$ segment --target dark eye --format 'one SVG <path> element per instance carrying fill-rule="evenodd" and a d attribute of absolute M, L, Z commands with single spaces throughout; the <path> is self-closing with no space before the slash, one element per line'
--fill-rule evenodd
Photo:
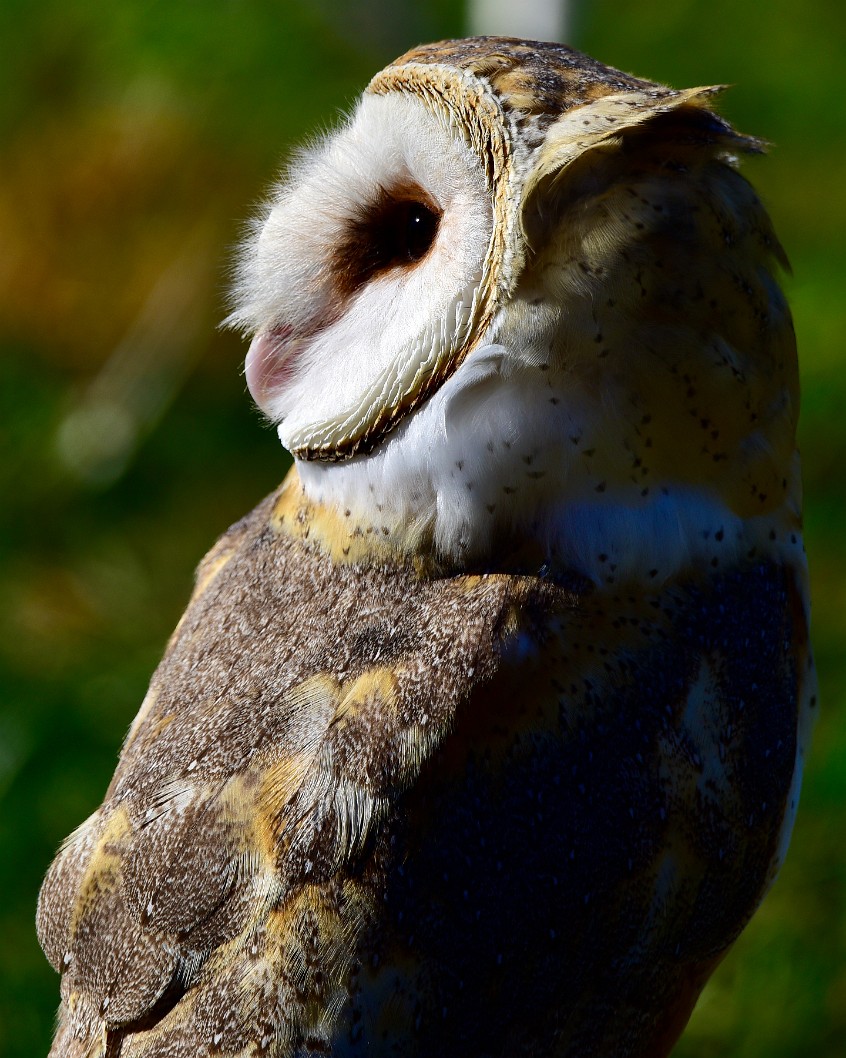
<path fill-rule="evenodd" d="M 396 222 L 396 257 L 412 262 L 418 261 L 427 253 L 434 241 L 437 232 L 439 216 L 421 202 L 398 203 Z"/>
<path fill-rule="evenodd" d="M 430 206 L 417 199 L 394 198 L 386 195 L 376 205 L 360 228 L 360 253 L 371 274 L 393 267 L 415 263 L 423 258 L 433 244 L 438 229 L 439 215 Z"/>
<path fill-rule="evenodd" d="M 383 191 L 377 200 L 349 225 L 345 237 L 339 244 L 335 257 L 337 279 L 342 291 L 352 292 L 380 273 L 416 264 L 427 255 L 436 239 L 441 215 L 433 203 L 423 200 L 424 192 L 420 189 L 402 189 L 407 193 L 398 195 Z"/>

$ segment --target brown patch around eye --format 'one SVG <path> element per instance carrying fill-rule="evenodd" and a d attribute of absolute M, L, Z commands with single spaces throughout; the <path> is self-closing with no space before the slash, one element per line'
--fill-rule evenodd
<path fill-rule="evenodd" d="M 390 189 L 380 188 L 377 197 L 347 224 L 335 255 L 335 276 L 342 295 L 350 295 L 375 276 L 394 269 L 412 267 L 426 256 L 434 243 L 441 218 L 441 211 L 423 189 L 413 184 L 396 186 Z"/>

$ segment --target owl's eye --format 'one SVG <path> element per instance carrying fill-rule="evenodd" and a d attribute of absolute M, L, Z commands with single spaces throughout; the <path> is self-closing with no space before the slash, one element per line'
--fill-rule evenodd
<path fill-rule="evenodd" d="M 403 258 L 410 262 L 416 262 L 426 254 L 434 241 L 438 226 L 439 218 L 437 214 L 421 202 L 407 202 L 398 204 L 394 237 L 397 260 Z"/>
<path fill-rule="evenodd" d="M 424 257 L 432 245 L 437 232 L 440 215 L 429 204 L 417 199 L 394 198 L 385 195 L 366 218 L 360 229 L 361 244 L 359 248 L 363 259 L 369 264 L 371 274 L 393 267 L 416 263 Z"/>
<path fill-rule="evenodd" d="M 340 266 L 339 279 L 342 286 L 350 293 L 375 276 L 392 269 L 414 265 L 425 257 L 435 241 L 442 213 L 431 202 L 423 200 L 423 192 L 415 188 L 419 196 L 399 196 L 385 192 L 368 208 L 351 222 L 336 257 Z"/>

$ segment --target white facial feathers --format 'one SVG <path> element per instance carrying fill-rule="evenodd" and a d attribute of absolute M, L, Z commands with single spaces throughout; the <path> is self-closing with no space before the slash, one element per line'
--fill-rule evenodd
<path fill-rule="evenodd" d="M 236 292 L 237 306 L 229 321 L 256 335 L 247 364 L 247 382 L 260 408 L 279 425 L 280 438 L 287 448 L 318 447 L 353 434 L 358 426 L 406 399 L 445 351 L 465 340 L 492 230 L 492 204 L 476 157 L 455 132 L 418 98 L 407 95 L 365 95 L 347 126 L 300 160 L 270 206 L 259 235 L 246 248 Z M 422 219 L 423 236 L 405 232 Z"/>

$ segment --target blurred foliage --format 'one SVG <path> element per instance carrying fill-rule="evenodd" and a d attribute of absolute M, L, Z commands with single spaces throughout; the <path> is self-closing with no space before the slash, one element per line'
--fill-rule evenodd
<path fill-rule="evenodd" d="M 224 314 L 225 264 L 250 206 L 273 178 L 290 145 L 327 125 L 384 63 L 415 42 L 462 33 L 462 9 L 452 2 L 206 0 L 204 4 L 155 0 L 4 1 L 0 11 L 0 470 L 0 631 L 0 937 L 0 1052 L 11 1057 L 46 1053 L 59 984 L 34 941 L 33 916 L 38 885 L 59 841 L 98 805 L 115 763 L 117 748 L 189 591 L 193 566 L 218 533 L 274 486 L 286 469 L 285 455 L 249 405 L 240 373 L 241 342 L 215 328 Z M 825 0 L 757 5 L 729 0 L 642 0 L 638 5 L 586 0 L 576 7 L 574 44 L 619 67 L 674 84 L 735 83 L 721 106 L 739 127 L 775 142 L 771 157 L 747 168 L 769 204 L 796 271 L 787 284 L 800 338 L 805 396 L 802 427 L 816 643 L 823 704 L 790 857 L 773 891 L 708 988 L 677 1053 L 680 1058 L 838 1056 L 846 1051 L 846 668 L 846 577 L 843 560 L 846 374 L 839 340 L 846 323 L 841 291 L 846 273 L 845 95 L 840 95 L 846 11 Z"/>

